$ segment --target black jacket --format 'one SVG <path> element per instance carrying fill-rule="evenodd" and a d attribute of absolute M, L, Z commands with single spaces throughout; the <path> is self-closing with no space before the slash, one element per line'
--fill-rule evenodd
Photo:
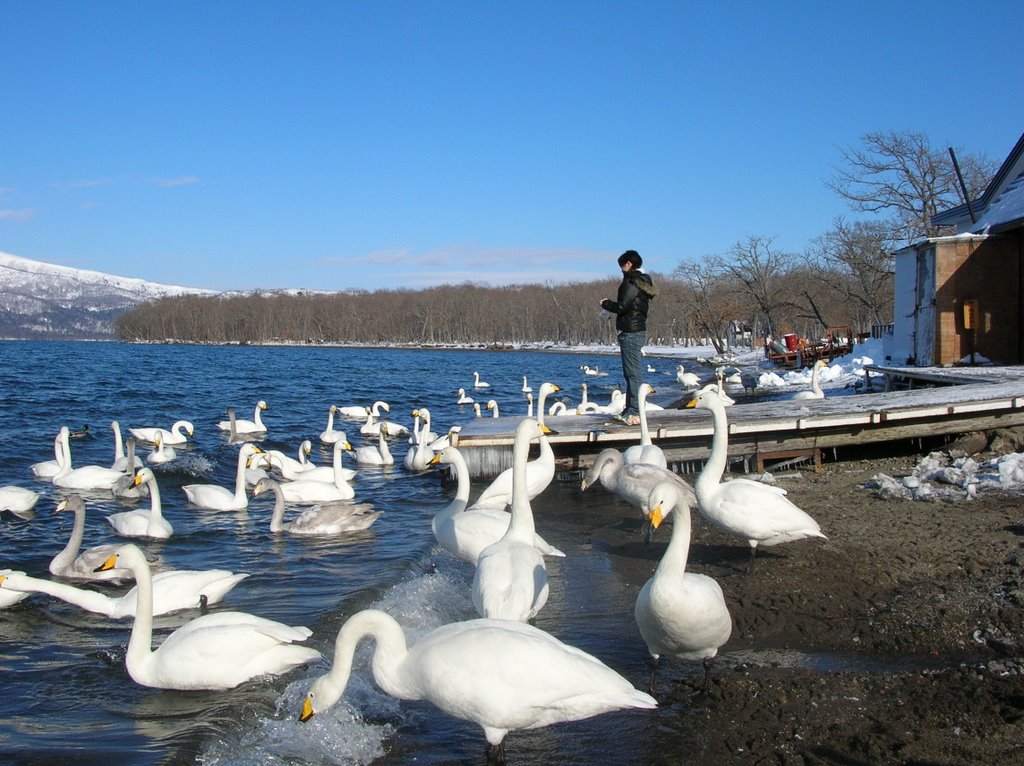
<path fill-rule="evenodd" d="M 658 294 L 650 276 L 640 271 L 630 270 L 623 275 L 623 279 L 618 289 L 616 302 L 606 298 L 602 303 L 602 308 L 617 315 L 616 328 L 619 332 L 637 332 L 646 331 L 646 323 L 649 302 Z"/>

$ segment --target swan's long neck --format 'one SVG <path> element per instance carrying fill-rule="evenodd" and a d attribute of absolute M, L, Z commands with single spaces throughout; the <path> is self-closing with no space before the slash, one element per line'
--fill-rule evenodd
<path fill-rule="evenodd" d="M 687 564 L 691 538 L 691 512 L 681 490 L 673 485 L 675 496 L 671 508 L 664 508 L 662 512 L 673 511 L 673 526 L 670 541 L 657 568 L 660 572 L 664 567 L 665 571 L 678 573 L 684 571 Z"/>
<path fill-rule="evenodd" d="M 647 386 L 641 386 L 638 397 L 638 401 L 640 425 L 640 444 L 643 446 L 648 446 L 652 444 L 647 419 L 646 410 Z"/>
<path fill-rule="evenodd" d="M 134 478 L 136 473 L 135 456 L 135 441 L 133 438 L 129 438 L 127 445 L 127 453 L 126 458 L 127 464 L 125 470 L 125 474 Z"/>
<path fill-rule="evenodd" d="M 713 417 L 713 430 L 711 454 L 697 480 L 697 484 L 716 484 L 720 482 L 726 466 L 728 446 L 728 425 L 724 405 L 720 402 L 715 402 L 710 410 Z"/>
<path fill-rule="evenodd" d="M 71 450 L 69 440 L 69 433 L 66 428 L 62 428 L 59 439 L 60 441 L 62 460 L 57 460 L 60 465 L 60 469 L 58 473 L 54 478 L 66 476 L 73 469 Z"/>
<path fill-rule="evenodd" d="M 520 540 L 532 541 L 535 534 L 535 526 L 527 488 L 527 465 L 531 439 L 518 429 L 515 440 L 513 451 L 512 486 L 511 520 L 507 534 Z"/>
<path fill-rule="evenodd" d="M 8 583 L 15 590 L 23 590 L 48 595 L 79 607 L 88 611 L 115 617 L 115 607 L 119 599 L 113 599 L 99 592 L 75 587 L 67 584 L 25 576 L 17 579 L 11 578 L 12 582 Z"/>
<path fill-rule="evenodd" d="M 405 699 L 417 699 L 419 694 L 405 687 L 401 680 L 401 665 L 408 653 L 404 632 L 399 624 L 389 615 L 379 610 L 365 610 L 354 615 L 343 625 L 337 637 L 331 670 L 325 677 L 329 688 L 323 698 L 318 700 L 319 706 L 326 707 L 338 700 L 344 691 L 350 677 L 354 653 L 363 637 L 372 637 L 376 642 L 372 662 L 373 674 L 377 684 L 388 694 Z"/>
<path fill-rule="evenodd" d="M 150 519 L 148 527 L 148 531 L 153 531 L 155 524 L 162 520 L 162 506 L 160 492 L 154 475 L 148 482 L 150 493 L 151 504 Z"/>
<path fill-rule="evenodd" d="M 816 364 L 815 365 L 812 371 L 811 383 L 810 386 L 813 393 L 820 396 L 823 392 L 819 380 L 819 374 L 822 369 L 820 365 Z"/>
<path fill-rule="evenodd" d="M 84 506 L 81 510 L 75 509 L 74 514 L 74 523 L 71 535 L 65 548 L 52 559 L 49 568 L 50 573 L 57 575 L 65 568 L 73 562 L 79 551 L 84 536 L 85 516 Z"/>
<path fill-rule="evenodd" d="M 234 497 L 237 502 L 245 503 L 247 499 L 245 491 L 245 479 L 246 463 L 248 458 L 251 453 L 243 448 L 239 453 L 236 472 L 236 479 Z"/>
<path fill-rule="evenodd" d="M 254 423 L 257 429 L 261 431 L 266 430 L 261 417 L 261 407 L 257 405 L 254 412 Z"/>
<path fill-rule="evenodd" d="M 385 462 L 392 458 L 383 429 L 379 433 L 379 450 L 381 455 Z"/>
<path fill-rule="evenodd" d="M 456 448 L 450 447 L 447 451 L 448 464 L 453 465 L 456 475 L 457 485 L 455 497 L 450 504 L 436 515 L 437 519 L 441 521 L 451 518 L 465 510 L 468 505 L 470 492 L 470 479 L 467 465 L 464 458 Z"/>
<path fill-rule="evenodd" d="M 114 457 L 115 461 L 125 457 L 122 435 L 118 421 L 114 420 L 111 425 L 114 435 L 115 444 L 114 451 Z"/>
<path fill-rule="evenodd" d="M 133 667 L 138 668 L 148 660 L 152 653 L 153 597 L 152 575 L 149 566 L 138 552 L 140 561 L 132 562 L 131 569 L 135 577 L 137 593 L 136 612 L 126 654 L 126 665 L 130 673 L 134 678 Z"/>
<path fill-rule="evenodd" d="M 333 430 L 334 421 L 335 413 L 335 409 L 331 408 L 329 411 L 327 425 L 325 430 L 329 432 Z"/>
<path fill-rule="evenodd" d="M 335 442 L 333 449 L 332 464 L 335 485 L 340 488 L 346 483 L 342 471 L 342 453 L 344 441 L 339 440 Z"/>
<path fill-rule="evenodd" d="M 275 502 L 269 527 L 271 532 L 277 532 L 283 529 L 283 520 L 285 509 L 285 503 L 284 492 L 278 483 L 276 481 L 270 486 L 275 496 Z"/>

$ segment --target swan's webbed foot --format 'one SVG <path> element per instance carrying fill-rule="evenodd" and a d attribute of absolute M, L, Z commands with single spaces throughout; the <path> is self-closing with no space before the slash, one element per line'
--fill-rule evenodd
<path fill-rule="evenodd" d="M 505 764 L 505 741 L 503 737 L 501 742 L 497 745 L 488 744 L 486 751 L 487 763 L 490 764 Z"/>
<path fill-rule="evenodd" d="M 653 697 L 657 698 L 656 687 L 656 675 L 659 664 L 659 658 L 653 656 L 650 663 L 651 669 L 649 680 L 649 692 Z"/>
<path fill-rule="evenodd" d="M 756 546 L 751 546 L 750 556 L 746 570 L 746 574 L 751 574 L 753 570 L 756 553 Z"/>

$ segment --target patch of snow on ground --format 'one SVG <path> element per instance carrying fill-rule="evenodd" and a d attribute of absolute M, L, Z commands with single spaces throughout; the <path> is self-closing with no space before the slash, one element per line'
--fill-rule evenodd
<path fill-rule="evenodd" d="M 985 490 L 1024 491 L 1024 453 L 1012 453 L 980 462 L 970 457 L 952 458 L 943 452 L 932 452 L 920 461 L 909 476 L 897 479 L 884 474 L 877 474 L 861 486 L 866 489 L 874 490 L 876 495 L 883 498 L 894 497 L 917 500 L 932 500 L 955 501 L 972 499 L 980 492 Z"/>

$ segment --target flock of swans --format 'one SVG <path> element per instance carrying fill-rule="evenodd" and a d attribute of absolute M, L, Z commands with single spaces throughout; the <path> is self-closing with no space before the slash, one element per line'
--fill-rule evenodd
<path fill-rule="evenodd" d="M 339 701 L 347 685 L 356 648 L 365 636 L 375 641 L 371 673 L 382 690 L 400 699 L 426 699 L 450 715 L 476 722 L 484 731 L 490 756 L 501 759 L 507 732 L 577 720 L 620 708 L 656 708 L 656 670 L 661 656 L 704 661 L 706 682 L 709 662 L 730 638 L 732 623 L 721 587 L 711 577 L 686 571 L 691 534 L 691 509 L 750 546 L 750 572 L 757 547 L 824 535 L 815 521 L 785 497 L 784 490 L 746 479 L 722 480 L 726 464 L 728 425 L 720 382 L 698 390 L 688 406 L 710 411 L 714 427 L 709 459 L 693 487 L 668 468 L 664 452 L 652 441 L 647 423 L 649 384 L 641 386 L 639 443 L 624 451 L 601 451 L 581 481 L 583 492 L 597 482 L 641 511 L 648 541 L 669 514 L 673 521 L 670 541 L 653 575 L 637 594 L 634 617 L 652 660 L 650 692 L 640 690 L 600 660 L 527 623 L 545 607 L 551 589 L 544 558 L 566 555 L 537 534 L 531 504 L 555 478 L 555 460 L 544 419 L 545 399 L 560 388 L 548 381 L 539 386 L 537 416 L 520 417 L 515 430 L 512 465 L 470 501 L 471 484 L 464 456 L 432 430 L 428 409 L 417 408 L 404 467 L 415 472 L 445 464 L 455 474 L 457 489 L 451 502 L 432 517 L 432 531 L 438 544 L 474 567 L 470 598 L 480 618 L 444 625 L 408 646 L 401 626 L 388 614 L 369 609 L 350 616 L 337 635 L 331 670 L 312 683 L 299 715 L 302 722 Z M 67 546 L 51 560 L 50 572 L 58 581 L 0 569 L 0 608 L 39 592 L 108 617 L 134 619 L 125 660 L 129 676 L 139 685 L 169 689 L 229 689 L 258 676 L 280 674 L 321 659 L 320 652 L 306 645 L 311 631 L 242 612 L 213 610 L 184 623 L 153 649 L 153 616 L 214 605 L 249 575 L 225 570 L 176 570 L 148 557 L 134 541 L 81 550 L 87 508 L 79 495 L 70 494 L 55 511 L 72 511 L 76 520 Z M 268 405 L 260 400 L 250 421 L 230 416 L 216 425 L 238 449 L 235 485 L 189 484 L 182 487 L 190 504 L 213 512 L 246 509 L 249 495 L 274 494 L 270 531 L 298 535 L 340 535 L 369 528 L 380 515 L 370 504 L 353 502 L 352 470 L 342 467 L 342 453 L 352 453 L 358 465 L 393 466 L 389 441 L 410 431 L 380 416 L 391 408 L 383 401 L 368 407 L 331 407 L 321 441 L 332 448 L 332 466 L 314 466 L 309 460 L 311 441 L 301 443 L 297 459 L 255 444 L 268 431 L 261 417 Z M 190 421 L 179 421 L 170 428 L 132 428 L 126 455 L 116 420 L 114 465 L 73 467 L 67 426 L 56 435 L 54 460 L 32 464 L 34 476 L 69 491 L 101 490 L 149 501 L 149 506 L 106 516 L 115 534 L 139 541 L 170 538 L 175 532 L 163 515 L 157 474 L 134 455 L 136 442 L 149 442 L 161 456 L 147 463 L 175 460 L 168 449 L 186 444 L 195 431 Z M 377 442 L 354 450 L 345 433 L 334 428 L 334 417 L 365 418 L 360 434 Z M 134 580 L 132 589 L 115 598 L 71 583 Z M 36 501 L 2 489 L 5 506 L 27 513 Z M 588 402 L 573 410 L 579 415 L 602 414 L 601 406 Z M 474 372 L 474 389 L 490 387 Z M 532 399 L 532 389 L 523 377 L 523 394 Z M 537 459 L 528 459 L 534 442 L 540 447 Z M 295 504 L 300 506 L 290 522 L 284 517 Z"/>

